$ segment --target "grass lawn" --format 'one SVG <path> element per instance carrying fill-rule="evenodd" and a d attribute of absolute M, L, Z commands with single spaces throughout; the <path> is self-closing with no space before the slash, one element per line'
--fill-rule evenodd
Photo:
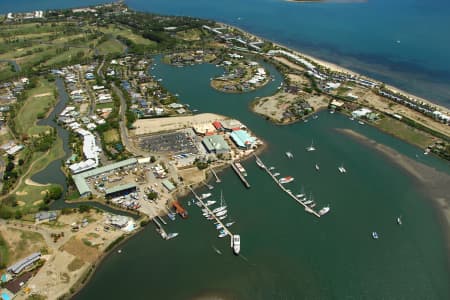
<path fill-rule="evenodd" d="M 110 129 L 104 133 L 104 139 L 105 143 L 109 143 L 120 142 L 120 137 L 118 131 L 115 129 Z"/>
<path fill-rule="evenodd" d="M 121 43 L 115 39 L 110 39 L 98 45 L 97 48 L 99 50 L 99 54 L 103 55 L 114 54 L 121 54 L 125 51 L 125 46 Z"/>
<path fill-rule="evenodd" d="M 7 266 L 9 261 L 9 255 L 8 246 L 2 235 L 0 233 L 0 269 Z"/>
<path fill-rule="evenodd" d="M 44 65 L 50 66 L 56 64 L 58 64 L 65 61 L 69 62 L 71 58 L 76 56 L 77 54 L 82 52 L 84 56 L 88 55 L 91 51 L 90 49 L 84 48 L 69 48 L 69 50 L 62 53 L 58 55 L 55 55 L 50 59 L 45 62 Z"/>
<path fill-rule="evenodd" d="M 424 148 L 431 144 L 433 142 L 433 138 L 429 134 L 425 133 L 407 125 L 400 121 L 393 119 L 389 117 L 385 117 L 377 122 L 378 127 L 383 130 L 389 133 L 410 143 L 418 146 Z"/>
<path fill-rule="evenodd" d="M 180 31 L 176 33 L 176 37 L 183 40 L 188 41 L 196 41 L 200 40 L 201 33 L 200 30 L 196 29 L 187 29 L 189 30 Z"/>
<path fill-rule="evenodd" d="M 132 30 L 128 28 L 115 26 L 116 25 L 112 25 L 105 28 L 99 28 L 100 31 L 107 34 L 111 34 L 115 36 L 116 36 L 120 35 L 125 37 L 137 44 L 139 44 L 151 46 L 156 46 L 156 43 L 132 32 Z"/>
<path fill-rule="evenodd" d="M 15 124 L 17 132 L 30 135 L 38 134 L 46 131 L 51 128 L 47 126 L 41 126 L 35 125 L 38 119 L 38 115 L 43 113 L 46 114 L 56 101 L 54 94 L 54 83 L 53 83 L 41 78 L 38 82 L 37 87 L 29 91 L 28 92 L 28 97 L 20 109 L 16 117 Z"/>
<path fill-rule="evenodd" d="M 12 228 L 8 228 L 7 232 L 3 231 L 2 232 L 3 237 L 7 245 L 7 251 L 9 252 L 7 265 L 11 264 L 29 255 L 34 252 L 38 251 L 47 246 L 43 236 L 39 233 L 20 229 Z"/>
<path fill-rule="evenodd" d="M 104 103 L 96 104 L 96 109 L 112 108 L 114 107 L 114 103 L 112 102 L 110 103 Z"/>

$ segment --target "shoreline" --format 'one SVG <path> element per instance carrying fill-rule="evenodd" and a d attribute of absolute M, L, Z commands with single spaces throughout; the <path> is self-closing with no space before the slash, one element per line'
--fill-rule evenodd
<path fill-rule="evenodd" d="M 450 252 L 450 175 L 446 173 L 437 170 L 423 163 L 414 160 L 402 154 L 396 150 L 386 145 L 380 143 L 350 129 L 335 128 L 335 130 L 339 133 L 347 136 L 368 147 L 377 151 L 402 170 L 415 181 L 419 184 L 420 188 L 426 194 L 439 220 L 443 233 L 447 251 Z M 450 256 L 447 256 L 448 262 L 448 267 L 450 270 Z"/>
<path fill-rule="evenodd" d="M 394 92 L 402 94 L 408 97 L 411 97 L 428 104 L 434 105 L 437 108 L 450 114 L 450 107 L 443 106 L 441 103 L 438 103 L 413 94 L 410 92 L 405 91 L 392 85 L 373 78 L 341 66 L 332 62 L 317 58 L 312 55 L 302 52 L 302 50 L 298 50 L 294 49 L 268 38 L 264 38 L 258 35 L 249 32 L 237 26 L 221 22 L 216 22 L 216 24 L 233 29 L 240 31 L 243 34 L 260 40 L 272 43 L 273 45 L 286 50 L 294 54 L 305 58 L 313 62 L 318 65 L 336 72 L 346 73 L 351 75 L 360 76 L 368 79 L 375 82 L 384 84 L 387 88 Z"/>

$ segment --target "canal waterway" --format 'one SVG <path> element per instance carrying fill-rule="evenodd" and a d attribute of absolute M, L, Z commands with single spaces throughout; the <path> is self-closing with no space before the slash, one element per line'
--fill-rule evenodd
<path fill-rule="evenodd" d="M 276 80 L 259 90 L 244 94 L 224 94 L 210 88 L 210 78 L 222 73 L 223 69 L 207 64 L 178 68 L 163 64 L 158 60 L 154 73 L 172 93 L 178 93 L 182 101 L 203 112 L 213 112 L 239 119 L 268 144 L 267 150 L 260 156 L 267 165 L 276 167 L 281 174 L 294 176 L 296 180 L 288 185 L 293 192 L 312 194 L 319 207 L 330 205 L 331 212 L 320 219 L 309 214 L 291 198 L 280 191 L 270 177 L 257 167 L 252 158 L 244 162 L 252 188 L 246 190 L 232 170 L 221 172 L 222 183 L 215 185 L 214 198 L 218 200 L 222 190 L 231 218 L 237 222 L 231 229 L 242 236 L 242 255 L 238 257 L 232 255 L 228 239 L 219 239 L 212 223 L 204 219 L 196 206 L 188 206 L 189 196 L 181 200 L 190 213 L 190 219 L 173 221 L 166 227 L 167 231 L 181 233 L 176 239 L 164 241 L 157 235 L 153 226 L 149 226 L 123 246 L 121 254 L 110 255 L 99 268 L 91 280 L 75 299 L 122 298 L 144 299 L 152 298 L 165 299 L 306 299 L 448 299 L 450 295 L 448 283 L 450 279 L 444 230 L 440 226 L 428 195 L 418 188 L 414 180 L 378 152 L 346 136 L 336 132 L 335 128 L 349 128 L 387 145 L 408 156 L 450 173 L 448 166 L 438 159 L 423 156 L 421 150 L 398 140 L 366 125 L 360 125 L 339 114 L 319 113 L 319 119 L 286 126 L 276 126 L 250 111 L 249 104 L 256 97 L 269 95 L 275 92 L 281 81 L 281 76 L 272 66 L 266 66 Z M 345 175 L 339 174 L 337 167 L 343 163 L 348 171 Z M 305 152 L 312 139 L 318 151 Z M 372 240 L 371 231 L 378 231 L 380 240 Z M 290 151 L 295 155 L 293 160 L 286 159 L 285 151 Z M 401 214 L 403 226 L 396 225 L 396 219 Z M 320 173 L 314 170 L 314 163 L 320 164 Z"/>

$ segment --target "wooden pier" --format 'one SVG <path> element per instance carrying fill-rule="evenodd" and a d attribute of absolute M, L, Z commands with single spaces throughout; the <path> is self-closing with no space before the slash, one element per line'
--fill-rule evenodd
<path fill-rule="evenodd" d="M 243 175 L 235 165 L 234 163 L 231 163 L 231 165 L 233 169 L 238 176 L 241 180 L 246 188 L 250 188 L 251 187 L 250 185 Z"/>
<path fill-rule="evenodd" d="M 233 234 L 222 222 L 219 218 L 215 216 L 215 215 L 211 210 L 203 201 L 201 197 L 197 195 L 193 189 L 189 186 L 188 187 L 194 196 L 202 205 L 202 207 L 206 209 L 211 216 L 215 219 L 217 223 L 221 224 L 223 230 L 230 236 L 231 241 L 231 248 L 232 246 Z"/>
<path fill-rule="evenodd" d="M 210 170 L 212 174 L 213 174 L 216 179 L 216 183 L 220 183 L 221 181 L 221 180 L 218 176 L 217 174 L 211 166 Z"/>
<path fill-rule="evenodd" d="M 270 171 L 267 167 L 262 161 L 255 153 L 254 155 L 257 161 L 259 161 L 259 162 L 261 166 L 260 167 L 266 171 L 272 178 L 278 186 L 292 198 L 304 207 L 306 211 L 310 213 L 319 218 L 322 216 L 319 214 L 311 208 L 304 203 L 298 198 L 282 184 L 279 181 Z"/>

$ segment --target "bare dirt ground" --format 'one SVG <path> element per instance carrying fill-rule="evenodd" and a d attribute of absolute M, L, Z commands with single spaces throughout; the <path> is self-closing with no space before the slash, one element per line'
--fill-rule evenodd
<path fill-rule="evenodd" d="M 47 297 L 47 299 L 57 299 L 61 296 L 69 292 L 70 289 L 101 256 L 108 245 L 119 237 L 125 233 L 117 229 L 103 230 L 106 214 L 93 212 L 83 214 L 75 213 L 67 215 L 63 215 L 59 217 L 57 223 L 50 226 L 46 225 L 39 225 L 40 231 L 49 231 L 43 235 L 48 235 L 52 231 L 64 232 L 64 237 L 56 243 L 51 239 L 47 239 L 47 247 L 50 249 L 49 254 L 43 257 L 46 261 L 44 265 L 35 276 L 31 279 L 27 285 L 31 292 Z M 86 227 L 80 227 L 79 232 L 71 232 L 71 224 L 79 222 L 84 219 L 88 219 L 89 223 Z M 25 299 L 29 296 L 22 291 L 18 295 L 16 299 Z"/>
<path fill-rule="evenodd" d="M 263 98 L 257 100 L 256 104 L 253 106 L 253 110 L 257 113 L 268 117 L 278 122 L 282 122 L 283 118 L 283 114 L 289 106 L 296 102 L 298 98 L 306 100 L 314 109 L 316 111 L 320 110 L 328 106 L 329 99 L 325 96 L 317 96 L 303 93 L 296 95 L 282 91 L 271 96 Z"/>
<path fill-rule="evenodd" d="M 205 113 L 192 116 L 171 117 L 163 118 L 147 119 L 143 119 L 137 120 L 134 124 L 135 129 L 129 132 L 133 135 L 140 135 L 156 133 L 156 132 L 169 131 L 177 130 L 189 127 L 192 127 L 193 124 L 211 123 L 217 120 L 223 120 L 227 118 L 220 115 L 209 113 Z"/>
<path fill-rule="evenodd" d="M 178 171 L 180 176 L 184 178 L 184 183 L 187 185 L 196 184 L 205 180 L 206 179 L 204 170 L 200 170 L 196 167 L 192 167 L 192 168 L 185 169 L 181 169 Z"/>
<path fill-rule="evenodd" d="M 42 184 L 35 182 L 29 178 L 28 177 L 25 181 L 25 184 L 32 186 L 37 186 L 42 187 L 49 186 L 49 184 Z"/>

